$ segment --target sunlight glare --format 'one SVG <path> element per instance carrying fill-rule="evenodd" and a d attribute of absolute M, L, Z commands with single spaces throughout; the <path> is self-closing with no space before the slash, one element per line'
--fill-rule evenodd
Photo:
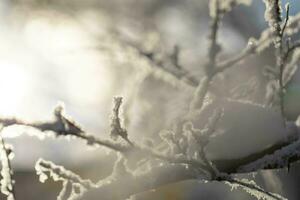
<path fill-rule="evenodd" d="M 0 90 L 1 94 L 0 103 L 0 115 L 3 116 L 11 116 L 18 115 L 19 110 L 21 107 L 24 100 L 25 96 L 28 91 L 29 85 L 29 77 L 24 68 L 24 67 L 17 65 L 13 63 L 5 62 L 0 62 Z"/>

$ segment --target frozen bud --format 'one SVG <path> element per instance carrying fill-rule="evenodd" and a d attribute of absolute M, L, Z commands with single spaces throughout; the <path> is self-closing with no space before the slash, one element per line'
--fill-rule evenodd
<path fill-rule="evenodd" d="M 251 53 L 255 53 L 255 48 L 257 44 L 255 43 L 257 43 L 256 39 L 255 39 L 251 37 L 248 41 L 247 46 L 247 48 Z"/>
<path fill-rule="evenodd" d="M 55 107 L 54 111 L 54 115 L 57 117 L 61 117 L 65 109 L 65 106 L 63 102 L 59 102 Z"/>

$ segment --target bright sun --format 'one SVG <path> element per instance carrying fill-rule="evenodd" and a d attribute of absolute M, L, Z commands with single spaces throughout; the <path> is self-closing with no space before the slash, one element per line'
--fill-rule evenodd
<path fill-rule="evenodd" d="M 5 62 L 1 62 L 0 60 L 0 90 L 1 94 L 0 103 L 0 115 L 3 116 L 12 116 L 18 114 L 20 108 L 27 92 L 28 92 L 29 84 L 29 77 L 24 68 L 24 67 L 18 65 L 13 63 Z"/>

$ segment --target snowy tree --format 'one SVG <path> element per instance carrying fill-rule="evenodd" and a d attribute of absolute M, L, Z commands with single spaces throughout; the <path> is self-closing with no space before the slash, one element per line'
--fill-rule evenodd
<path fill-rule="evenodd" d="M 279 0 L 263 0 L 266 6 L 265 13 L 265 19 L 269 26 L 258 39 L 250 38 L 247 46 L 236 55 L 228 59 L 220 59 L 223 49 L 219 39 L 219 31 L 224 16 L 241 4 L 250 5 L 252 0 L 210 0 L 209 8 L 211 21 L 208 42 L 207 63 L 203 66 L 204 76 L 198 77 L 180 64 L 180 48 L 176 45 L 171 53 L 162 56 L 160 52 L 149 52 L 117 36 L 112 36 L 115 45 L 137 59 L 141 59 L 149 65 L 149 70 L 137 78 L 137 85 L 141 84 L 147 77 L 154 76 L 184 93 L 189 101 L 187 108 L 180 116 L 172 120 L 172 127 L 167 127 L 159 132 L 160 138 L 149 138 L 144 141 L 133 139 L 126 123 L 132 116 L 128 114 L 134 98 L 137 94 L 133 91 L 127 98 L 117 97 L 113 98 L 113 106 L 110 121 L 110 139 L 103 139 L 85 131 L 84 127 L 67 115 L 64 107 L 60 105 L 55 108 L 52 121 L 30 122 L 17 118 L 0 118 L 3 129 L 14 126 L 30 127 L 37 130 L 35 134 L 58 137 L 65 137 L 82 140 L 88 145 L 96 148 L 103 147 L 115 152 L 118 156 L 111 175 L 96 182 L 81 177 L 77 174 L 42 158 L 37 161 L 35 168 L 42 183 L 49 178 L 63 183 L 62 191 L 57 195 L 58 200 L 69 199 L 103 200 L 116 199 L 139 199 L 139 193 L 156 189 L 165 185 L 187 180 L 198 180 L 207 183 L 215 181 L 227 184 L 233 189 L 240 188 L 249 193 L 258 199 L 286 199 L 282 196 L 267 191 L 251 180 L 236 178 L 237 174 L 248 174 L 264 170 L 290 168 L 290 165 L 300 159 L 299 122 L 297 118 L 300 113 L 288 107 L 292 101 L 299 105 L 299 101 L 291 97 L 289 93 L 293 85 L 297 84 L 297 64 L 299 60 L 299 52 L 300 42 L 295 39 L 300 27 L 300 14 L 290 17 L 288 4 L 284 7 Z M 256 56 L 270 49 L 274 54 L 275 61 L 274 66 L 266 66 L 264 70 L 267 81 L 265 91 L 264 103 L 258 103 L 239 97 L 244 97 L 253 85 L 249 83 L 244 84 L 246 88 L 233 88 L 234 98 L 223 97 L 213 90 L 218 79 L 225 73 L 251 56 Z M 2 171 L 1 192 L 6 195 L 8 199 L 18 199 L 14 191 L 18 189 L 13 177 L 13 167 L 10 162 L 13 154 L 12 148 L 7 145 L 1 135 L 0 139 Z"/>

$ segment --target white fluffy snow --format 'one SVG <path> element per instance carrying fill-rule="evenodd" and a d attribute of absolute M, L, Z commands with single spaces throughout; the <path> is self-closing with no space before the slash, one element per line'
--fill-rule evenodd
<path fill-rule="evenodd" d="M 207 153 L 209 158 L 214 160 L 217 159 L 233 159 L 240 158 L 265 149 L 278 142 L 287 140 L 290 135 L 291 130 L 297 131 L 294 129 L 287 129 L 284 127 L 283 120 L 279 112 L 266 108 L 260 105 L 253 104 L 248 102 L 244 102 L 232 100 L 218 100 L 206 106 L 199 116 L 198 115 L 194 121 L 194 126 L 201 129 L 207 122 L 207 120 L 216 108 L 224 109 L 224 117 L 218 122 L 215 136 L 211 137 L 210 142 L 207 147 Z"/>

